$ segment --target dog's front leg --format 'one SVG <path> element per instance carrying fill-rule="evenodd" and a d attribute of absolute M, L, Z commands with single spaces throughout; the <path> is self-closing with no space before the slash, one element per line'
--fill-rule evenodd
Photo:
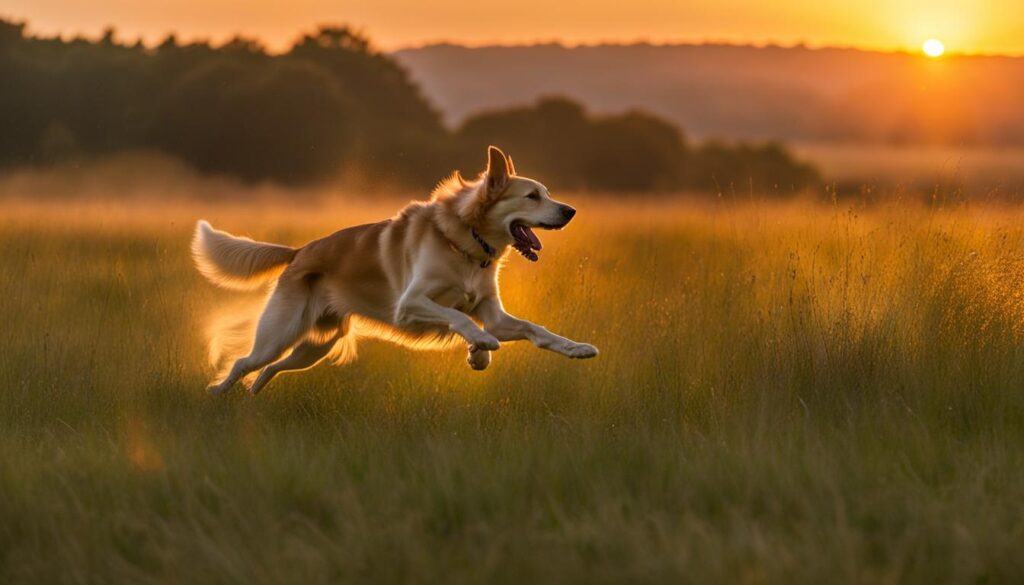
<path fill-rule="evenodd" d="M 485 369 L 490 365 L 491 359 L 491 352 L 485 349 L 471 348 L 467 360 L 471 368 L 475 370 L 481 371 Z"/>
<path fill-rule="evenodd" d="M 599 353 L 597 348 L 589 344 L 576 342 L 567 338 L 554 334 L 543 327 L 525 320 L 513 316 L 506 313 L 497 297 L 490 297 L 481 302 L 475 313 L 483 322 L 485 330 L 495 336 L 499 341 L 528 340 L 533 343 L 536 347 L 556 352 L 571 358 L 584 359 L 595 357 Z"/>
<path fill-rule="evenodd" d="M 396 324 L 400 327 L 413 327 L 422 325 L 446 327 L 465 339 L 470 346 L 470 351 L 492 351 L 500 348 L 499 340 L 489 333 L 483 330 L 465 314 L 454 309 L 440 305 L 425 295 L 419 294 L 406 294 L 400 302 L 396 314 Z"/>

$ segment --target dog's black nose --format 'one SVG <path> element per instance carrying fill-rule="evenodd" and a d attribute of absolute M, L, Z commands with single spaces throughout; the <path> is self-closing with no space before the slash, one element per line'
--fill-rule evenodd
<path fill-rule="evenodd" d="M 561 211 L 562 215 L 566 222 L 572 219 L 576 213 L 576 210 L 572 207 L 567 205 L 563 205 Z"/>

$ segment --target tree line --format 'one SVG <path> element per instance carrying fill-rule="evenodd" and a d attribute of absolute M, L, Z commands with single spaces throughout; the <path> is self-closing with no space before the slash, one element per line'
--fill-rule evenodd
<path fill-rule="evenodd" d="M 28 36 L 24 23 L 0 20 L 0 130 L 0 167 L 43 164 L 132 150 L 157 151 L 180 159 L 203 172 L 232 175 L 245 180 L 302 184 L 340 177 L 368 183 L 415 187 L 430 184 L 452 167 L 475 174 L 486 144 L 499 144 L 514 156 L 521 169 L 560 188 L 624 191 L 722 190 L 751 187 L 789 193 L 815 185 L 820 179 L 815 169 L 796 160 L 780 145 L 689 144 L 680 129 L 653 115 L 638 111 L 598 117 L 567 98 L 545 98 L 530 106 L 479 113 L 450 130 L 404 69 L 389 56 L 374 49 L 366 37 L 346 27 L 324 27 L 299 39 L 286 53 L 272 54 L 254 40 L 238 38 L 217 47 L 205 42 L 181 43 L 172 35 L 155 47 L 119 42 L 111 29 L 99 39 Z"/>

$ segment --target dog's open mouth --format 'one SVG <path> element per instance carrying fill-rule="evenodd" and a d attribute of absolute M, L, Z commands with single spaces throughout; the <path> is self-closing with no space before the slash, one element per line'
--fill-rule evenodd
<path fill-rule="evenodd" d="M 527 259 L 534 262 L 538 261 L 538 256 L 535 251 L 540 251 L 542 248 L 542 244 L 531 228 L 521 223 L 515 222 L 510 225 L 510 233 L 514 239 L 513 248 Z"/>
<path fill-rule="evenodd" d="M 531 228 L 519 222 L 513 222 L 510 226 L 510 232 L 514 240 L 513 248 L 530 261 L 536 262 L 538 259 L 536 252 L 542 250 L 542 245 L 539 239 Z M 564 227 L 568 222 L 557 225 L 542 223 L 533 227 L 548 230 L 559 230 Z"/>

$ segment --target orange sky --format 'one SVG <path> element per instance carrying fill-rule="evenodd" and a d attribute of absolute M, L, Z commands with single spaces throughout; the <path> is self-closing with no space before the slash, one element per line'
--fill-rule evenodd
<path fill-rule="evenodd" d="M 572 44 L 608 41 L 628 42 L 639 40 L 666 42 L 714 40 L 741 43 L 766 43 L 854 46 L 881 49 L 917 49 L 927 37 L 943 39 L 951 52 L 1024 54 L 1024 2 L 1017 0 L 471 0 L 0 0 L 0 15 L 28 21 L 32 31 L 46 34 L 80 32 L 96 36 L 106 25 L 115 25 L 122 39 L 140 36 L 152 43 L 173 29 L 183 39 L 208 38 L 218 42 L 240 32 L 263 39 L 273 50 L 286 47 L 300 31 L 311 30 L 317 23 L 351 23 L 364 30 L 380 48 L 389 49 L 438 41 L 451 41 L 471 44 L 502 43 L 506 44 L 556 40 Z"/>

